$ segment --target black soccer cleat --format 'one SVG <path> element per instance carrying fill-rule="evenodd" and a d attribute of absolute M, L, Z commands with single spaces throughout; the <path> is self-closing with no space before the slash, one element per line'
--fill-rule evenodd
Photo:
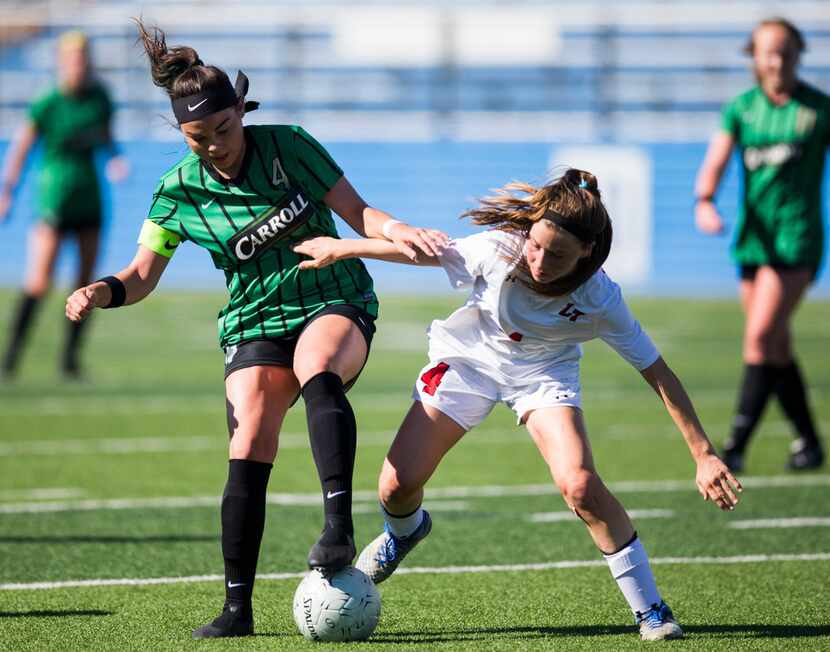
<path fill-rule="evenodd" d="M 61 367 L 61 372 L 62 378 L 66 381 L 79 381 L 84 379 L 84 376 L 81 370 L 80 366 L 76 360 L 68 360 L 63 363 Z"/>
<path fill-rule="evenodd" d="M 724 447 L 722 453 L 722 460 L 731 472 L 736 473 L 743 471 L 744 465 L 743 452 L 730 447 L 728 442 Z"/>
<path fill-rule="evenodd" d="M 819 443 L 812 446 L 807 445 L 803 439 L 796 439 L 791 446 L 791 454 L 786 466 L 790 470 L 808 470 L 820 468 L 824 462 L 824 451 Z"/>
<path fill-rule="evenodd" d="M 15 351 L 8 351 L 6 354 L 0 367 L 0 378 L 5 381 L 12 381 L 16 375 L 17 369 L 17 355 Z"/>
<path fill-rule="evenodd" d="M 352 535 L 343 530 L 335 529 L 327 526 L 316 543 L 311 547 L 308 557 L 308 564 L 310 569 L 319 571 L 325 575 L 330 575 L 350 565 L 356 554 L 356 549 Z"/>
<path fill-rule="evenodd" d="M 201 639 L 246 636 L 254 635 L 254 628 L 252 610 L 251 605 L 230 604 L 226 602 L 220 615 L 210 623 L 204 625 L 193 631 L 193 639 Z"/>

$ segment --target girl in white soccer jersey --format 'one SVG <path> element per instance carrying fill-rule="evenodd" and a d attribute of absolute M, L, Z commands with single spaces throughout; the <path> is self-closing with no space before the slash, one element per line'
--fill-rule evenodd
<path fill-rule="evenodd" d="M 642 374 L 659 395 L 683 436 L 697 465 L 696 482 L 702 496 L 725 510 L 734 509 L 741 486 L 716 455 L 681 384 L 627 308 L 618 286 L 600 268 L 609 254 L 613 231 L 593 174 L 570 168 L 562 177 L 540 188 L 518 183 L 510 184 L 467 214 L 476 223 L 493 229 L 451 242 L 438 257 L 420 259 L 419 264 L 442 265 L 454 287 L 473 287 L 468 301 L 445 320 L 434 321 L 429 331 L 429 362 L 419 375 L 414 392 L 414 401 L 388 453 L 379 478 L 379 494 L 386 521 L 385 531 L 363 550 L 356 565 L 378 583 L 390 576 L 407 553 L 431 531 L 431 517 L 421 506 L 424 485 L 448 450 L 484 419 L 497 402 L 507 403 L 531 434 L 568 506 L 583 520 L 634 613 L 643 639 L 653 640 L 682 637 L 682 631 L 656 587 L 644 549 L 624 508 L 604 484 L 595 469 L 582 415 L 579 376 L 580 343 L 598 337 L 607 342 Z M 295 251 L 312 257 L 300 266 L 317 268 L 344 258 L 358 256 L 411 263 L 384 241 L 316 239 L 295 246 Z"/>

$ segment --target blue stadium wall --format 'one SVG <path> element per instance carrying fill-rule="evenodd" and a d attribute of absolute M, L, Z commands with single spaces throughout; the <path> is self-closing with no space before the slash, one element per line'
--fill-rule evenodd
<path fill-rule="evenodd" d="M 437 142 L 412 144 L 392 143 L 338 143 L 326 144 L 366 201 L 413 223 L 443 229 L 455 237 L 471 233 L 475 230 L 457 216 L 490 190 L 516 178 L 534 183 L 545 180 L 554 147 L 550 144 Z M 736 275 L 729 253 L 731 235 L 709 238 L 698 233 L 693 225 L 692 194 L 695 173 L 705 151 L 705 144 L 661 144 L 638 146 L 651 164 L 651 222 L 645 275 L 638 281 L 623 283 L 628 293 L 674 296 L 731 295 L 736 291 Z M 122 146 L 133 167 L 129 181 L 106 190 L 108 214 L 99 272 L 113 272 L 128 262 L 134 253 L 136 237 L 159 176 L 187 152 L 183 142 L 128 142 Z M 0 286 L 16 286 L 21 282 L 26 252 L 27 230 L 34 220 L 34 161 L 29 167 L 9 221 L 0 226 Z M 161 288 L 223 288 L 222 273 L 211 273 L 212 264 L 207 254 L 190 245 L 180 248 L 162 280 Z M 369 267 L 381 291 L 431 293 L 450 291 L 440 272 L 369 261 Z M 740 176 L 734 159 L 721 189 L 719 205 L 730 227 L 735 223 Z M 58 285 L 67 286 L 73 283 L 71 272 L 75 251 L 68 245 L 62 255 L 58 269 Z M 814 296 L 830 297 L 830 281 L 823 272 L 812 291 Z M 339 222 L 340 234 L 349 234 L 349 227 Z M 9 143 L 0 143 L 0 156 L 4 155 Z M 825 222 L 828 193 L 825 174 Z"/>

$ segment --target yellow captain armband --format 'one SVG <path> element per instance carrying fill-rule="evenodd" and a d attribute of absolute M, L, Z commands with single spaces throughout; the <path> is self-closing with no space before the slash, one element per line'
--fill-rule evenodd
<path fill-rule="evenodd" d="M 139 235 L 138 244 L 143 245 L 155 253 L 170 259 L 181 242 L 181 238 L 176 234 L 163 228 L 150 220 L 145 220 Z"/>

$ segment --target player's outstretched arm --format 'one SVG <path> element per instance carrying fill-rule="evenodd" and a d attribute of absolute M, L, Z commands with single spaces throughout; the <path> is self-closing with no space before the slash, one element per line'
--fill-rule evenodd
<path fill-rule="evenodd" d="M 660 356 L 653 364 L 640 372 L 662 399 L 670 415 L 682 434 L 697 466 L 696 477 L 697 487 L 705 500 L 711 500 L 724 510 L 734 509 L 738 502 L 737 492 L 742 491 L 742 486 L 716 454 L 712 445 L 704 431 L 689 397 L 680 381 Z"/>
<path fill-rule="evenodd" d="M 294 252 L 310 257 L 310 260 L 300 261 L 299 269 L 319 269 L 330 265 L 339 260 L 351 258 L 369 258 L 407 264 L 427 266 L 440 266 L 437 256 L 427 256 L 422 254 L 415 260 L 400 252 L 395 243 L 377 239 L 340 239 L 328 237 L 317 237 L 299 243 L 293 247 Z"/>
<path fill-rule="evenodd" d="M 14 193 L 19 181 L 26 160 L 38 137 L 37 129 L 33 123 L 29 122 L 19 129 L 8 152 L 0 182 L 0 224 L 4 221 L 11 209 Z"/>
<path fill-rule="evenodd" d="M 446 234 L 438 230 L 415 227 L 400 221 L 383 211 L 368 205 L 356 191 L 345 177 L 341 177 L 323 198 L 326 205 L 337 213 L 359 234 L 365 237 L 386 240 L 395 244 L 396 249 L 414 262 L 421 256 L 436 256 L 449 238 Z"/>
<path fill-rule="evenodd" d="M 731 155 L 734 145 L 734 137 L 726 131 L 719 131 L 710 142 L 704 160 L 698 173 L 695 185 L 695 219 L 698 227 L 703 233 L 714 235 L 722 233 L 724 229 L 723 221 L 714 203 L 714 198 L 724 171 Z"/>
<path fill-rule="evenodd" d="M 156 286 L 170 259 L 155 252 L 140 244 L 136 255 L 131 263 L 112 277 L 107 277 L 110 281 L 100 280 L 78 289 L 67 298 L 65 313 L 68 319 L 75 322 L 83 321 L 95 308 L 116 307 L 136 303 L 148 296 Z M 124 296 L 116 296 L 120 292 Z"/>

